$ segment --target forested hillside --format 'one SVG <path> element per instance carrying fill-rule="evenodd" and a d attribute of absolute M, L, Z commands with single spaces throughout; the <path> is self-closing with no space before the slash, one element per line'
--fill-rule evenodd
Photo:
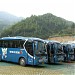
<path fill-rule="evenodd" d="M 6 12 L 0 11 L 0 32 L 4 29 L 10 26 L 11 25 L 12 25 L 22 20 L 22 18 L 15 16 Z"/>
<path fill-rule="evenodd" d="M 66 35 L 74 35 L 75 31 L 74 32 L 75 24 L 75 23 L 71 22 L 59 17 L 54 16 L 53 14 L 48 13 L 43 15 L 38 16 L 32 15 L 32 16 L 25 19 L 20 22 L 17 23 L 8 29 L 4 30 L 1 34 L 1 37 L 5 36 L 9 36 L 7 35 L 12 36 L 27 36 L 30 37 L 28 36 L 34 37 L 47 38 L 51 36 L 56 36 L 61 35 L 59 36 Z"/>

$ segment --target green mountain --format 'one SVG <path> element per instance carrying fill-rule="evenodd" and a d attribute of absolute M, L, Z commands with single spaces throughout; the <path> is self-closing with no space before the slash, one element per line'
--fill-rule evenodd
<path fill-rule="evenodd" d="M 22 18 L 15 16 L 6 12 L 0 11 L 0 32 L 4 29 L 18 22 L 22 20 Z"/>
<path fill-rule="evenodd" d="M 60 35 L 58 36 L 67 35 L 73 35 L 74 33 L 75 23 L 74 23 L 70 21 L 68 21 L 62 18 L 58 17 L 55 16 L 55 15 L 48 13 L 43 15 L 37 16 L 33 15 L 35 16 L 32 15 L 32 16 L 25 19 L 20 22 L 17 23 L 8 29 L 6 29 L 1 33 L 1 37 L 5 36 L 9 36 L 7 35 L 12 36 L 26 36 L 31 37 L 29 36 L 34 37 L 47 38 L 51 36 L 56 36 Z"/>

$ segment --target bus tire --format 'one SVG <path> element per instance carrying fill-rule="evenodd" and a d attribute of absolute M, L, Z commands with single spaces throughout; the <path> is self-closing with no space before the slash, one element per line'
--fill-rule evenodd
<path fill-rule="evenodd" d="M 26 66 L 26 62 L 25 58 L 20 58 L 19 63 L 21 66 Z"/>

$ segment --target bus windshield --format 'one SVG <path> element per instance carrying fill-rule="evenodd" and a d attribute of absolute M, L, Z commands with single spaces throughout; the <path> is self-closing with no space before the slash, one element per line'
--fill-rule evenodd
<path fill-rule="evenodd" d="M 39 56 L 37 55 L 43 55 L 47 54 L 46 49 L 44 42 L 40 41 L 36 41 L 32 42 L 27 41 L 25 45 L 26 50 L 29 54 L 33 56 L 35 55 Z"/>
<path fill-rule="evenodd" d="M 34 45 L 35 43 L 34 48 L 35 52 L 34 50 L 35 54 L 36 55 L 43 55 L 47 54 L 46 49 L 45 43 L 41 41 L 35 41 Z"/>
<path fill-rule="evenodd" d="M 63 53 L 62 46 L 60 43 L 56 43 L 57 47 L 57 53 Z"/>

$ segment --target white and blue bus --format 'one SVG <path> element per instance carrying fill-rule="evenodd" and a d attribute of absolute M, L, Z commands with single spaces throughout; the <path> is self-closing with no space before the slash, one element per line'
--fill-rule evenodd
<path fill-rule="evenodd" d="M 47 43 L 46 47 L 47 45 L 47 49 L 48 59 L 48 63 L 59 63 L 63 61 L 64 61 L 64 52 L 62 48 L 62 44 L 60 42 L 51 40 L 45 40 L 46 44 Z"/>
<path fill-rule="evenodd" d="M 37 65 L 47 62 L 47 52 L 45 46 L 45 44 L 43 40 L 39 38 L 25 37 L 19 36 L 15 36 L 17 37 L 6 37 L 0 38 L 0 60 L 14 62 L 18 63 L 22 66 L 24 66 L 28 64 L 31 65 Z"/>
<path fill-rule="evenodd" d="M 63 49 L 65 54 L 64 61 L 67 62 L 72 62 L 70 61 L 75 60 L 75 43 L 71 42 L 65 42 L 67 43 L 63 43 Z"/>

